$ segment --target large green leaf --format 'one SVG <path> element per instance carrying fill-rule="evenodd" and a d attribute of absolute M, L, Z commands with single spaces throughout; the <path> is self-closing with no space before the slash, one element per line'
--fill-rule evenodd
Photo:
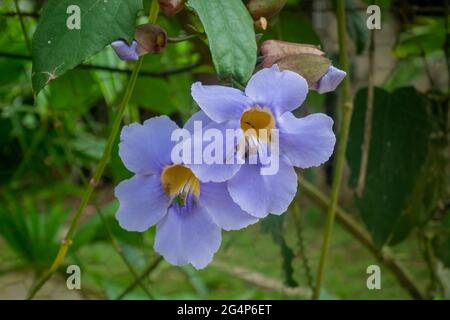
<path fill-rule="evenodd" d="M 241 0 L 229 0 L 225 1 L 219 0 L 189 0 L 188 5 L 194 9 L 199 16 L 208 37 L 209 45 L 216 70 L 221 78 L 229 80 L 234 79 L 241 83 L 245 83 L 250 77 L 254 69 L 256 62 L 257 47 L 253 24 L 253 20 Z"/>
<path fill-rule="evenodd" d="M 142 6 L 142 0 L 129 0 L 125 1 L 119 0 L 97 1 L 87 0 L 49 0 L 43 11 L 36 31 L 33 38 L 33 88 L 37 94 L 48 82 L 75 67 L 89 57 L 102 50 L 105 46 L 118 39 L 124 39 L 129 42 L 133 39 L 136 15 Z M 65 13 L 70 5 L 76 5 L 80 7 L 81 28 L 70 30 L 66 24 L 70 14 Z"/>
<path fill-rule="evenodd" d="M 396 227 L 403 213 L 407 208 L 409 199 L 415 188 L 418 176 L 425 162 L 428 150 L 428 141 L 431 130 L 427 115 L 427 100 L 413 88 L 403 88 L 396 91 L 391 94 L 384 90 L 376 88 L 375 93 L 374 108 L 372 120 L 372 129 L 365 187 L 361 197 L 357 197 L 356 202 L 361 212 L 362 217 L 375 242 L 381 246 L 388 241 Z M 351 125 L 347 157 L 351 171 L 350 184 L 354 187 L 358 179 L 361 157 L 361 148 L 365 124 L 365 115 L 367 103 L 367 89 L 363 89 L 358 92 L 355 101 L 355 110 Z"/>

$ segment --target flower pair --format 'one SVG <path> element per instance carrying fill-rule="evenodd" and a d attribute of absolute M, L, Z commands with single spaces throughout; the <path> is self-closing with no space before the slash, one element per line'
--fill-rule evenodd
<path fill-rule="evenodd" d="M 221 230 L 238 230 L 256 222 L 270 213 L 283 214 L 293 199 L 297 190 L 297 177 L 294 167 L 306 168 L 319 165 L 328 160 L 334 150 L 335 138 L 332 130 L 333 120 L 324 114 L 313 114 L 303 118 L 296 118 L 291 112 L 303 103 L 308 93 L 308 84 L 302 76 L 290 71 L 281 71 L 275 65 L 258 72 L 251 78 L 244 92 L 226 86 L 204 86 L 196 82 L 192 87 L 192 96 L 202 110 L 191 117 L 183 128 L 194 134 L 196 121 L 201 121 L 204 127 L 213 128 L 220 132 L 235 130 L 240 133 L 239 139 L 246 141 L 244 153 L 238 152 L 238 148 L 226 149 L 223 157 L 243 157 L 242 162 L 210 164 L 174 161 L 172 155 L 176 144 L 171 135 L 179 127 L 165 116 L 148 119 L 143 125 L 132 124 L 123 128 L 118 152 L 126 167 L 135 174 L 131 179 L 123 181 L 116 188 L 115 194 L 120 204 L 116 217 L 123 228 L 130 231 L 144 231 L 153 225 L 157 225 L 154 247 L 166 260 L 175 265 L 191 264 L 198 269 L 210 263 L 221 242 Z M 261 174 L 261 169 L 266 165 L 257 159 L 253 164 L 246 161 L 263 149 L 269 149 L 274 143 L 279 150 L 279 164 L 276 172 L 266 175 Z M 270 135 L 259 135 L 260 130 L 267 130 Z"/>

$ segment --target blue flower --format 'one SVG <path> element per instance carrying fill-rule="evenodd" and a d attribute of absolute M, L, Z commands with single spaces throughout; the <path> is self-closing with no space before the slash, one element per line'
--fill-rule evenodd
<path fill-rule="evenodd" d="M 259 130 L 264 129 L 269 130 L 274 129 L 278 131 L 280 157 L 278 173 L 271 175 L 261 175 L 260 170 L 261 165 L 244 164 L 221 165 L 187 164 L 201 181 L 227 182 L 227 188 L 233 200 L 245 211 L 255 217 L 261 218 L 270 213 L 281 214 L 286 211 L 294 197 L 297 190 L 297 177 L 294 167 L 307 168 L 320 165 L 329 159 L 333 151 L 335 143 L 335 136 L 332 130 L 333 120 L 325 114 L 317 113 L 301 118 L 296 118 L 291 112 L 303 103 L 308 93 L 308 85 L 305 79 L 297 73 L 290 71 L 280 71 L 276 64 L 270 68 L 263 69 L 255 74 L 250 80 L 244 92 L 234 88 L 214 85 L 205 86 L 197 82 L 192 85 L 192 95 L 194 99 L 207 116 L 214 122 L 219 130 L 234 129 L 240 129 L 244 136 L 249 129 Z M 269 143 L 257 135 L 252 138 L 257 141 L 258 147 L 267 146 Z"/>
<path fill-rule="evenodd" d="M 113 42 L 112 41 L 111 45 L 120 59 L 126 61 L 134 61 L 139 59 L 138 46 L 138 44 L 134 39 L 130 46 L 125 41 L 121 40 L 118 40 Z"/>
<path fill-rule="evenodd" d="M 136 123 L 123 127 L 120 139 L 119 154 L 126 167 L 135 174 L 132 178 L 121 182 L 114 190 L 120 204 L 116 217 L 122 227 L 129 231 L 144 231 L 157 224 L 154 247 L 166 260 L 175 265 L 184 265 L 190 263 L 196 268 L 203 268 L 210 263 L 221 242 L 221 229 L 228 230 L 239 229 L 256 222 L 256 218 L 249 215 L 242 210 L 232 201 L 225 183 L 206 183 L 199 181 L 193 172 L 181 163 L 173 163 L 171 153 L 176 143 L 171 140 L 171 134 L 179 127 L 166 116 L 150 118 L 141 125 Z M 192 130 L 194 121 L 204 118 L 204 113 L 197 113 L 185 124 L 185 129 Z"/>
<path fill-rule="evenodd" d="M 333 66 L 330 66 L 327 71 L 318 82 L 314 84 L 312 89 L 316 90 L 319 93 L 326 93 L 334 91 L 337 87 L 347 75 L 345 71 L 339 69 Z"/>

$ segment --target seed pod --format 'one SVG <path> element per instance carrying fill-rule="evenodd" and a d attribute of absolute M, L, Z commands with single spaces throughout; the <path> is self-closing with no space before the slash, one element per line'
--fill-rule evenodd
<path fill-rule="evenodd" d="M 166 47 L 167 43 L 167 34 L 165 30 L 159 26 L 150 23 L 148 24 L 144 24 L 137 27 L 135 33 L 135 39 L 138 45 L 137 50 L 139 55 L 142 55 L 150 53 L 158 53 Z"/>
<path fill-rule="evenodd" d="M 168 16 L 172 16 L 180 12 L 184 7 L 185 0 L 157 0 L 159 1 L 160 9 L 163 13 L 164 15 Z"/>
<path fill-rule="evenodd" d="M 247 4 L 247 8 L 255 21 L 263 17 L 269 18 L 277 14 L 283 8 L 287 1 L 288 0 L 250 0 Z"/>

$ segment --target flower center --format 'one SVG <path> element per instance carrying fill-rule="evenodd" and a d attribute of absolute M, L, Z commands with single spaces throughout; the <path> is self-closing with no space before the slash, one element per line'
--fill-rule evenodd
<path fill-rule="evenodd" d="M 184 166 L 179 164 L 168 166 L 162 171 L 161 177 L 161 181 L 163 189 L 167 196 L 171 198 L 175 198 L 179 197 L 183 202 L 191 194 L 195 195 L 198 199 L 200 192 L 200 184 L 197 178 L 190 169 Z"/>
<path fill-rule="evenodd" d="M 255 106 L 250 109 L 242 114 L 240 121 L 241 128 L 245 133 L 246 137 L 255 138 L 266 143 L 270 142 L 271 130 L 275 128 L 275 120 L 270 110 Z"/>

